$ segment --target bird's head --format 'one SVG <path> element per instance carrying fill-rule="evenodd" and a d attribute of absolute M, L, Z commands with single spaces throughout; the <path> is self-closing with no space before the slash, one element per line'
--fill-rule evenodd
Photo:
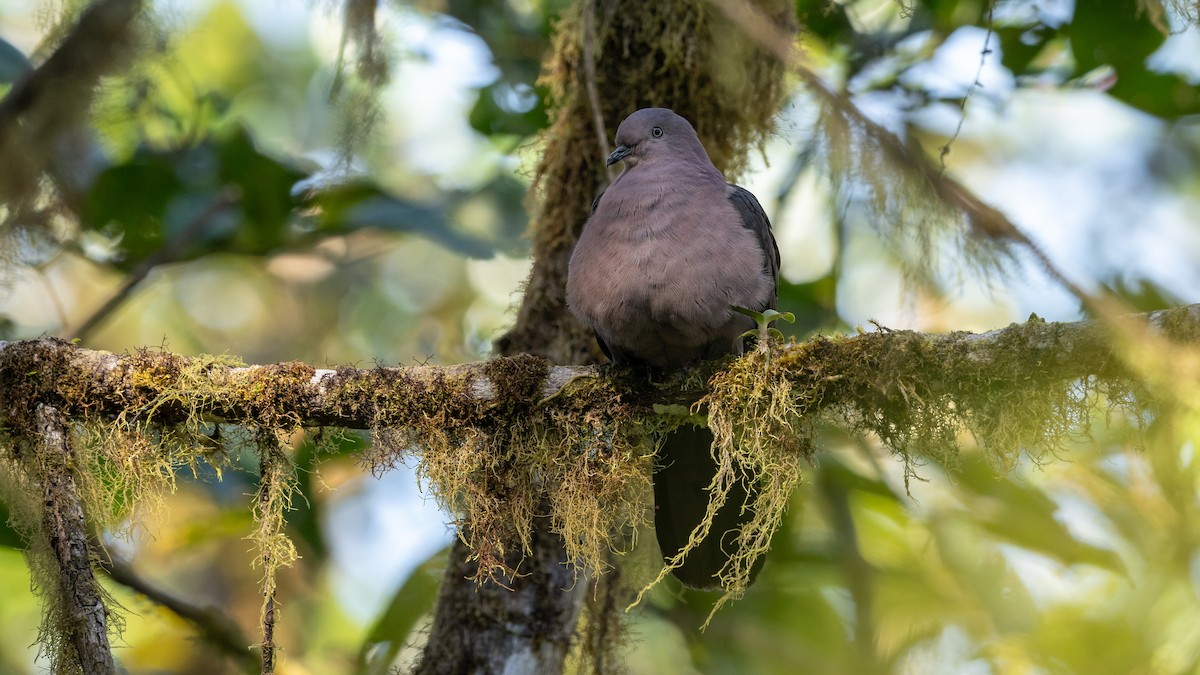
<path fill-rule="evenodd" d="M 646 108 L 637 111 L 625 119 L 618 128 L 616 138 L 617 147 L 607 158 L 607 166 L 623 160 L 629 169 L 641 162 L 684 152 L 698 152 L 707 157 L 694 129 L 687 120 L 667 108 Z"/>

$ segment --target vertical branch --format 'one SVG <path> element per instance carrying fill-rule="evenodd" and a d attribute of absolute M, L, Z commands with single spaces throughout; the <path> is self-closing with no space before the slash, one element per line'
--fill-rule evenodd
<path fill-rule="evenodd" d="M 275 642 L 274 638 L 276 582 L 271 546 L 263 546 L 261 550 L 261 564 L 264 569 L 263 590 L 264 600 L 260 619 L 262 631 L 262 643 L 261 652 L 262 658 L 261 669 L 262 675 L 272 675 L 275 671 Z M 260 514 L 260 535 L 270 528 L 268 519 L 262 516 L 269 511 L 273 480 L 269 449 L 260 449 L 260 469 L 261 475 L 257 506 Z"/>
<path fill-rule="evenodd" d="M 61 607 L 55 620 L 63 625 L 42 627 L 64 631 L 79 669 L 89 675 L 105 675 L 116 672 L 107 635 L 107 614 L 101 590 L 93 573 L 82 504 L 76 482 L 70 448 L 62 417 L 56 408 L 40 403 L 36 409 L 36 429 L 41 439 L 37 461 L 42 465 L 37 468 L 43 483 L 44 528 L 57 569 L 57 598 L 47 600 Z"/>
<path fill-rule="evenodd" d="M 289 459 L 283 455 L 275 430 L 264 430 L 258 436 L 260 467 L 260 483 L 254 508 L 258 528 L 251 538 L 259 549 L 259 563 L 263 568 L 262 592 L 264 600 L 260 615 L 262 633 L 261 654 L 261 671 L 263 675 L 274 675 L 276 666 L 277 648 L 275 636 L 276 614 L 277 570 L 283 566 L 290 566 L 298 556 L 293 544 L 284 532 L 285 514 L 289 509 L 294 482 Z"/>
<path fill-rule="evenodd" d="M 546 528 L 535 528 L 532 534 L 531 555 L 524 558 L 519 546 L 510 553 L 505 563 L 527 570 L 507 587 L 493 581 L 478 585 L 470 579 L 478 575 L 478 562 L 470 560 L 470 550 L 459 536 L 452 548 L 444 581 L 439 592 L 437 608 L 421 660 L 412 671 L 415 675 L 454 675 L 460 673 L 561 673 L 574 640 L 578 615 L 589 584 L 570 566 L 560 537 Z"/>
<path fill-rule="evenodd" d="M 607 156 L 609 151 L 606 126 L 604 122 L 596 80 L 595 46 L 596 40 L 596 0 L 585 0 L 583 8 L 582 46 L 583 52 L 584 82 L 598 144 L 599 156 Z M 605 172 L 608 182 L 615 180 L 615 171 L 611 166 L 605 165 Z"/>

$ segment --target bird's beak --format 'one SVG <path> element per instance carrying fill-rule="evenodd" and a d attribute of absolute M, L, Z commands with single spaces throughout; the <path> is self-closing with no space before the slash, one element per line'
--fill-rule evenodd
<path fill-rule="evenodd" d="M 632 152 L 632 147 L 625 145 L 619 145 L 607 158 L 606 165 L 610 166 L 628 157 Z"/>

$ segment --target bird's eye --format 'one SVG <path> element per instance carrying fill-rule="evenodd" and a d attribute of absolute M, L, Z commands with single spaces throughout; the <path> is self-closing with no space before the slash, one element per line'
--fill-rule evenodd
<path fill-rule="evenodd" d="M 663 128 L 656 126 L 652 128 L 651 133 L 653 137 L 658 138 L 663 136 Z"/>

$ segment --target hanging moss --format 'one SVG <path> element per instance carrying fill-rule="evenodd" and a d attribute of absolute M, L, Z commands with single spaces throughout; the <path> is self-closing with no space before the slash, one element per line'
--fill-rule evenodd
<path fill-rule="evenodd" d="M 599 0 L 593 3 L 578 3 L 561 18 L 541 82 L 549 90 L 551 126 L 543 135 L 544 143 L 531 194 L 531 234 L 535 263 L 514 327 L 495 343 L 499 354 L 534 353 L 563 364 L 595 362 L 599 355 L 590 348 L 591 335 L 572 318 L 566 307 L 564 292 L 570 252 L 596 197 L 607 181 L 604 162 L 619 122 L 642 107 L 669 107 L 692 122 L 717 167 L 733 180 L 745 166 L 750 150 L 769 134 L 785 94 L 783 65 L 733 26 L 706 0 Z M 778 23 L 794 31 L 794 7 L 779 0 L 764 0 L 754 3 Z M 585 58 L 589 51 L 594 54 L 594 77 L 590 77 Z M 586 92 L 594 87 L 599 108 L 594 110 Z M 603 145 L 596 129 L 596 118 L 603 120 Z"/>
<path fill-rule="evenodd" d="M 904 462 L 906 479 L 915 477 L 920 462 L 930 459 L 954 467 L 967 432 L 998 472 L 1011 470 L 1022 456 L 1039 462 L 1064 451 L 1070 441 L 1087 432 L 1100 405 L 1132 414 L 1153 399 L 1136 385 L 1103 331 L 1081 329 L 1078 324 L 1049 324 L 1035 317 L 985 337 L 962 332 L 936 336 L 884 329 L 851 337 L 824 338 L 748 353 L 711 377 L 707 393 L 693 409 L 706 412 L 715 441 L 712 451 L 719 469 L 710 486 L 712 498 L 707 519 L 696 528 L 687 547 L 659 574 L 658 582 L 706 535 L 712 518 L 741 474 L 755 477 L 759 488 L 748 510 L 755 515 L 739 532 L 739 551 L 720 576 L 726 593 L 713 610 L 745 592 L 755 559 L 766 552 L 804 467 L 816 457 L 813 427 L 826 422 L 875 436 Z"/>
<path fill-rule="evenodd" d="M 540 518 L 565 540 L 568 564 L 587 574 L 604 575 L 629 547 L 632 532 L 648 524 L 649 476 L 656 439 L 689 416 L 706 416 L 716 441 L 713 450 L 719 469 L 712 485 L 714 513 L 741 472 L 759 481 L 753 519 L 739 532 L 741 552 L 722 573 L 726 601 L 743 593 L 755 558 L 765 551 L 802 471 L 817 452 L 813 430 L 826 422 L 875 436 L 904 462 L 909 476 L 929 457 L 953 466 L 967 434 L 999 471 L 1010 470 L 1022 456 L 1040 462 L 1061 452 L 1101 414 L 1142 413 L 1156 402 L 1140 383 L 1148 366 L 1115 345 L 1112 331 L 1096 324 L 1052 324 L 1035 318 L 985 336 L 960 333 L 938 336 L 886 330 L 771 347 L 653 384 L 622 368 L 585 371 L 548 397 L 543 387 L 558 376 L 543 359 L 527 356 L 447 368 L 341 370 L 314 382 L 314 369 L 299 363 L 240 369 L 230 358 L 178 356 L 145 350 L 119 357 L 81 350 L 56 339 L 8 345 L 0 350 L 0 378 L 7 384 L 0 402 L 0 477 L 15 526 L 29 541 L 30 568 L 46 599 L 43 648 L 60 649 L 67 619 L 48 550 L 41 494 L 48 483 L 70 473 L 91 528 L 112 529 L 161 503 L 180 468 L 223 467 L 228 436 L 218 440 L 208 416 L 223 415 L 244 424 L 261 458 L 261 488 L 254 506 L 258 527 L 252 535 L 264 570 L 264 624 L 273 624 L 275 571 L 297 556 L 284 527 L 296 483 L 287 444 L 302 425 L 333 423 L 371 427 L 377 442 L 363 457 L 376 472 L 411 459 L 426 490 L 453 513 L 477 563 L 477 578 L 508 581 L 518 574 Z M 1196 313 L 1186 308 L 1154 316 L 1153 365 L 1189 372 L 1195 360 Z M 70 452 L 48 450 L 30 421 L 38 403 L 56 404 L 70 420 Z M 614 635 L 600 614 L 591 614 L 588 629 L 592 635 Z M 689 410 L 673 404 L 687 401 L 702 380 L 708 392 Z M 1169 405 L 1192 406 L 1195 399 L 1174 398 Z M 608 595 L 603 607 L 620 605 Z"/>
<path fill-rule="evenodd" d="M 419 480 L 441 505 L 455 515 L 459 534 L 469 545 L 481 579 L 511 580 L 518 572 L 511 561 L 530 550 L 535 518 L 548 518 L 553 531 L 564 537 L 570 562 L 590 574 L 600 574 L 608 568 L 608 551 L 620 545 L 622 534 L 644 521 L 653 428 L 639 419 L 643 408 L 611 403 L 617 395 L 611 384 L 597 378 L 582 378 L 568 385 L 569 393 L 542 402 L 540 394 L 549 364 L 533 356 L 491 360 L 483 369 L 494 397 L 480 398 L 479 383 L 467 370 L 412 368 L 403 372 L 378 369 L 365 374 L 345 370 L 330 383 L 328 399 L 355 408 L 341 412 L 373 419 L 374 444 L 364 457 L 375 473 L 409 459 L 416 460 Z"/>

